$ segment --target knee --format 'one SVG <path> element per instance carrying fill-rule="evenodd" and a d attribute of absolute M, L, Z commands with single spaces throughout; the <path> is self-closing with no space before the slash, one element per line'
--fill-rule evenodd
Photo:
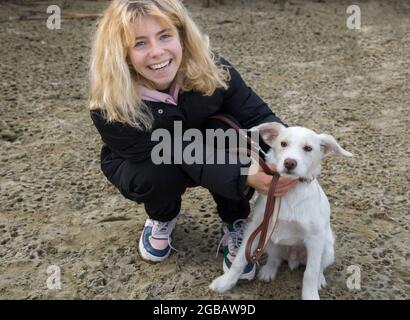
<path fill-rule="evenodd" d="M 178 165 L 162 165 L 145 172 L 145 178 L 146 184 L 152 187 L 152 193 L 155 198 L 161 201 L 161 199 L 168 199 L 172 200 L 177 199 L 184 193 L 186 189 L 190 184 L 189 177 L 182 171 Z"/>
<path fill-rule="evenodd" d="M 144 164 L 140 163 L 136 164 L 126 160 L 117 170 L 110 180 L 126 198 L 141 203 L 145 203 L 151 201 L 172 201 L 180 198 L 190 183 L 188 178 L 178 166 L 174 165 L 153 165 L 150 161 Z"/>

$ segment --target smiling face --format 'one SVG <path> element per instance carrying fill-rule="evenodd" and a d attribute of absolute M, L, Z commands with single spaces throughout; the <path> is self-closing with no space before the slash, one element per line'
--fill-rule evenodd
<path fill-rule="evenodd" d="M 177 29 L 173 26 L 168 25 L 164 21 L 157 17 L 149 16 L 142 16 L 136 24 L 136 37 L 134 47 L 130 48 L 128 52 L 129 59 L 136 72 L 145 79 L 153 83 L 156 90 L 167 90 L 175 78 L 181 64 L 182 58 L 182 47 L 179 35 Z"/>

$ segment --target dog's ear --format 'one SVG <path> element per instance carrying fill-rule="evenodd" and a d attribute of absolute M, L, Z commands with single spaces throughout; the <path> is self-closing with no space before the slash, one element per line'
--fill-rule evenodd
<path fill-rule="evenodd" d="M 267 144 L 271 145 L 277 136 L 278 136 L 280 131 L 285 128 L 281 123 L 275 122 L 271 122 L 269 123 L 265 123 L 254 127 L 250 129 L 251 133 L 253 131 L 258 131 L 260 135 Z"/>
<path fill-rule="evenodd" d="M 340 154 L 344 156 L 350 157 L 354 156 L 352 154 L 341 147 L 337 142 L 333 136 L 326 134 L 323 133 L 318 135 L 320 140 L 320 147 L 322 152 L 324 156 L 326 156 L 334 154 Z"/>

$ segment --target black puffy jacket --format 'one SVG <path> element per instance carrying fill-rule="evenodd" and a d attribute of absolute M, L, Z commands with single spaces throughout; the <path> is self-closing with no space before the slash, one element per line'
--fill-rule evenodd
<path fill-rule="evenodd" d="M 221 58 L 221 63 L 229 68 L 231 77 L 228 90 L 218 89 L 209 97 L 193 91 L 180 93 L 177 106 L 160 102 L 144 101 L 151 110 L 154 117 L 153 130 L 160 128 L 170 129 L 171 133 L 175 121 L 182 121 L 184 130 L 191 128 L 197 128 L 203 130 L 209 116 L 222 113 L 230 115 L 244 128 L 249 128 L 267 122 L 281 122 L 262 99 L 244 82 L 240 75 L 230 63 Z M 131 161 L 137 165 L 133 167 L 139 170 L 145 170 L 152 148 L 159 142 L 151 141 L 151 131 L 142 131 L 121 123 L 107 123 L 99 110 L 91 110 L 91 117 L 102 138 L 104 143 L 101 154 L 101 168 L 105 175 L 114 185 L 119 186 L 124 175 L 120 170 L 123 161 Z M 236 199 L 246 198 L 245 189 L 246 176 L 240 175 L 240 165 L 223 164 L 207 165 L 182 165 L 186 172 L 192 179 L 196 185 L 200 185 L 227 198 Z M 124 190 L 120 190 L 124 195 L 133 200 L 128 194 L 133 194 Z"/>

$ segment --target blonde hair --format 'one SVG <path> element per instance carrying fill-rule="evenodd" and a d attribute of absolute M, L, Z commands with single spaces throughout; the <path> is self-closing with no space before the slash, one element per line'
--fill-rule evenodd
<path fill-rule="evenodd" d="M 148 15 L 158 17 L 168 24 L 175 26 L 179 33 L 183 51 L 182 61 L 178 73 L 182 78 L 182 91 L 197 91 L 205 95 L 212 95 L 216 88 L 228 89 L 229 74 L 228 70 L 215 62 L 215 58 L 210 49 L 208 37 L 203 35 L 180 0 L 139 0 L 135 1 L 121 0 L 113 0 L 105 11 L 103 16 L 99 23 L 92 50 L 90 65 L 90 97 L 89 110 L 100 109 L 108 122 L 118 121 L 140 129 L 147 130 L 151 129 L 153 118 L 151 112 L 141 99 L 138 92 L 138 86 L 143 81 L 129 62 L 128 49 L 135 45 L 135 22 L 142 16 Z"/>

